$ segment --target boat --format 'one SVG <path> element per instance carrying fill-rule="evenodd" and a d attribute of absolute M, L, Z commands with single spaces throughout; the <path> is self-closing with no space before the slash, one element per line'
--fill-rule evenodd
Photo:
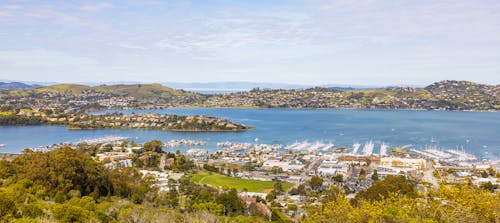
<path fill-rule="evenodd" d="M 0 144 L 0 148 L 5 146 L 5 144 Z"/>
<path fill-rule="evenodd" d="M 372 155 L 373 153 L 374 145 L 372 141 L 370 141 L 366 143 L 363 148 L 363 155 L 368 156 Z"/>
<path fill-rule="evenodd" d="M 388 145 L 384 143 L 382 143 L 380 147 L 380 156 L 387 156 L 387 153 Z"/>
<path fill-rule="evenodd" d="M 357 154 L 358 150 L 361 145 L 359 143 L 355 143 L 353 146 L 353 149 L 352 154 Z"/>

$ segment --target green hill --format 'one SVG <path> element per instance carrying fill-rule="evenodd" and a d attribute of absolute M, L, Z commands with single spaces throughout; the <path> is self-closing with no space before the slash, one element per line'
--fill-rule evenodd
<path fill-rule="evenodd" d="M 183 97 L 195 99 L 203 99 L 202 95 L 171 88 L 158 84 L 142 84 L 120 85 L 102 85 L 93 87 L 84 85 L 74 84 L 58 84 L 56 85 L 47 86 L 26 90 L 16 90 L 8 91 L 8 94 L 12 96 L 27 96 L 35 94 L 36 95 L 50 92 L 66 95 L 80 96 L 84 94 L 101 93 L 108 95 L 124 97 L 133 97 L 141 99 L 170 99 L 174 97 Z"/>
<path fill-rule="evenodd" d="M 47 92 L 51 92 L 63 94 L 73 94 L 77 95 L 82 94 L 83 91 L 93 89 L 90 87 L 85 85 L 71 84 L 59 84 L 55 85 L 37 88 L 27 91 L 29 92 L 40 93 Z"/>
<path fill-rule="evenodd" d="M 94 91 L 109 94 L 113 94 L 121 96 L 130 96 L 138 98 L 155 98 L 153 97 L 168 98 L 174 96 L 197 96 L 197 94 L 185 92 L 186 91 L 171 88 L 158 84 L 136 84 L 132 85 L 103 85 L 92 88 Z"/>

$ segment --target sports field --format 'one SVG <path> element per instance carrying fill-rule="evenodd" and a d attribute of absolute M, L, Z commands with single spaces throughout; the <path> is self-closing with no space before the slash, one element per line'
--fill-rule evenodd
<path fill-rule="evenodd" d="M 205 184 L 209 185 L 213 187 L 221 187 L 226 186 L 229 188 L 234 188 L 240 191 L 246 188 L 250 192 L 267 192 L 271 191 L 274 187 L 275 182 L 271 181 L 264 181 L 243 179 L 231 177 L 213 173 L 212 174 L 208 173 L 201 173 L 197 174 L 192 174 L 191 181 L 201 185 Z M 293 185 L 289 183 L 282 182 L 283 189 L 286 190 Z"/>

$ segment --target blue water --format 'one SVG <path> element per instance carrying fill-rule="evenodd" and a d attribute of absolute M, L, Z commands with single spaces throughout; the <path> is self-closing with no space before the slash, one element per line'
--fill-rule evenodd
<path fill-rule="evenodd" d="M 371 140 L 376 144 L 385 143 L 391 146 L 402 146 L 411 144 L 416 148 L 422 148 L 428 145 L 436 146 L 445 149 L 463 149 L 481 158 L 494 159 L 500 159 L 500 113 L 462 112 L 432 111 L 384 111 L 378 110 L 288 109 L 240 109 L 218 108 L 177 108 L 160 110 L 127 110 L 122 113 L 163 113 L 183 115 L 191 115 L 198 114 L 221 117 L 237 122 L 256 127 L 253 131 L 234 133 L 205 133 L 172 132 L 155 130 L 116 130 L 112 129 L 96 130 L 68 130 L 64 127 L 52 126 L 0 127 L 0 144 L 6 144 L 0 151 L 14 153 L 20 152 L 24 147 L 34 147 L 63 142 L 72 142 L 84 139 L 112 135 L 129 137 L 137 142 L 143 142 L 155 139 L 166 141 L 173 139 L 183 139 L 202 140 L 208 142 L 206 148 L 212 151 L 216 149 L 215 143 L 223 141 L 252 142 L 257 138 L 259 143 L 268 143 L 289 144 L 299 141 L 313 141 L 333 142 L 336 146 L 345 145 L 350 146 L 354 143 L 364 143 Z"/>

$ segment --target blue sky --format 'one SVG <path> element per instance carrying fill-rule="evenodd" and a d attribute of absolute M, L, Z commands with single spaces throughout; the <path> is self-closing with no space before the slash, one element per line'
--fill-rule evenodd
<path fill-rule="evenodd" d="M 132 81 L 145 82 L 207 82 L 230 81 L 273 82 L 300 84 L 344 84 L 383 85 L 398 84 L 423 85 L 446 79 L 469 80 L 482 83 L 500 84 L 500 1 L 459 1 L 407 1 L 341 0 L 337 1 L 315 0 L 266 1 L 262 0 L 241 1 L 133 0 L 107 1 L 19 1 L 0 0 L 0 79 L 27 81 L 84 82 Z"/>

